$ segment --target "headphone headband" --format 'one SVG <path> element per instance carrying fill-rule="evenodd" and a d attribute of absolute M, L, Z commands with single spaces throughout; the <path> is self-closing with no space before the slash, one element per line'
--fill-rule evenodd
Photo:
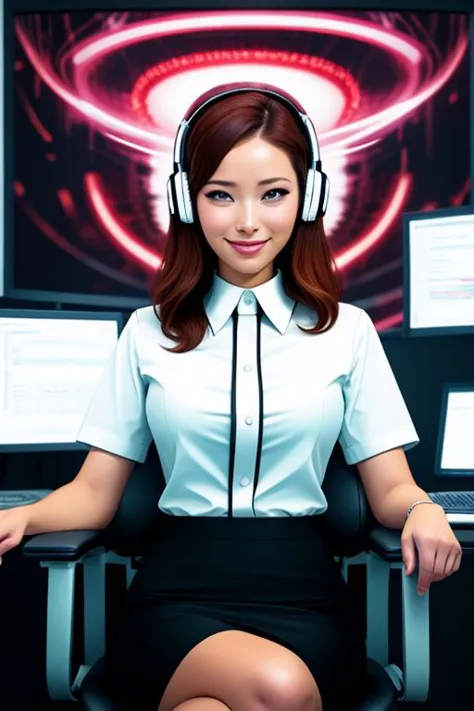
<path fill-rule="evenodd" d="M 174 149 L 173 162 L 182 167 L 184 163 L 186 142 L 185 138 L 197 118 L 213 105 L 226 97 L 253 91 L 269 96 L 276 100 L 289 109 L 300 125 L 304 128 L 310 153 L 309 162 L 309 167 L 320 167 L 320 155 L 318 139 L 312 121 L 306 114 L 303 108 L 294 98 L 279 90 L 264 84 L 252 83 L 236 84 L 229 85 L 220 85 L 200 96 L 189 108 L 178 129 Z"/>

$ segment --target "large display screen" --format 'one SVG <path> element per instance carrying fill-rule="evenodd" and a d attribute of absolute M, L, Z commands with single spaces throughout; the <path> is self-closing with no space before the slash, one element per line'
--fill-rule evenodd
<path fill-rule="evenodd" d="M 324 226 L 344 282 L 344 299 L 367 309 L 381 331 L 402 324 L 402 213 L 466 204 L 470 197 L 469 84 L 469 28 L 467 15 L 446 13 L 380 12 L 226 11 L 160 12 L 80 12 L 15 16 L 13 173 L 14 219 L 8 235 L 8 285 L 10 294 L 72 303 L 86 299 L 92 304 L 147 303 L 149 280 L 161 263 L 168 222 L 166 187 L 174 135 L 180 119 L 197 96 L 213 86 L 230 81 L 262 81 L 280 86 L 300 101 L 314 121 L 319 137 L 324 168 L 330 177 L 332 191 Z"/>
<path fill-rule="evenodd" d="M 117 313 L 99 313 L 50 311 L 8 310 L 0 309 L 0 351 L 3 357 L 0 372 L 0 452 L 34 451 L 84 448 L 75 439 L 105 365 L 118 339 L 122 324 L 122 315 Z"/>
<path fill-rule="evenodd" d="M 405 272 L 404 289 L 404 324 L 406 335 L 435 335 L 474 332 L 474 205 L 460 208 L 439 210 L 426 213 L 408 213 L 404 215 Z"/>

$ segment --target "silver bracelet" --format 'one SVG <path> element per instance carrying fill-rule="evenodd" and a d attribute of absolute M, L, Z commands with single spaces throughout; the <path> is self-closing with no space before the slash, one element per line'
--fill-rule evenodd
<path fill-rule="evenodd" d="M 411 505 L 407 511 L 406 516 L 406 520 L 412 512 L 415 507 L 421 504 L 428 504 L 439 505 L 437 504 L 431 500 L 418 500 L 420 501 L 416 501 L 412 504 Z"/>

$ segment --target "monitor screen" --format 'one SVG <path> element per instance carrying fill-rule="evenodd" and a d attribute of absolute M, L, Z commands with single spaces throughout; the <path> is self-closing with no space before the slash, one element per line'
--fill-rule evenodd
<path fill-rule="evenodd" d="M 0 110 L 0 144 L 1 148 L 0 159 L 0 216 L 4 216 L 4 203 L 5 187 L 4 168 L 5 164 L 4 145 L 4 104 L 3 97 L 1 97 Z M 0 300 L 4 295 L 5 286 L 4 279 L 5 273 L 4 246 L 5 220 L 0 218 Z M 3 2 L 0 7 L 0 87 L 4 87 L 4 64 L 5 56 L 4 37 L 3 14 Z"/>
<path fill-rule="evenodd" d="M 123 309 L 149 303 L 149 282 L 162 263 L 169 220 L 165 185 L 172 166 L 172 146 L 179 122 L 196 97 L 220 83 L 251 80 L 277 85 L 301 103 L 314 122 L 320 143 L 323 166 L 332 188 L 323 225 L 344 285 L 343 300 L 368 310 L 379 331 L 402 325 L 402 213 L 450 204 L 453 198 L 464 204 L 470 198 L 470 106 L 469 15 L 457 12 L 300 9 L 288 0 L 286 9 L 204 9 L 189 0 L 164 12 L 157 1 L 153 9 L 107 9 L 94 1 L 77 10 L 31 12 L 12 15 L 9 35 L 7 112 L 6 291 L 10 297 L 64 303 L 85 303 Z"/>
<path fill-rule="evenodd" d="M 474 384 L 446 385 L 443 394 L 436 460 L 436 473 L 440 475 L 474 476 L 474 448 L 472 444 L 474 429 Z"/>
<path fill-rule="evenodd" d="M 407 214 L 403 216 L 404 225 L 405 273 L 404 306 L 404 328 L 409 335 L 430 335 L 474 332 L 474 205 L 423 213 Z"/>
<path fill-rule="evenodd" d="M 75 441 L 80 426 L 102 371 L 117 341 L 122 325 L 122 315 L 117 313 L 97 313 L 52 311 L 0 310 L 0 427 L 0 452 L 87 449 Z"/>

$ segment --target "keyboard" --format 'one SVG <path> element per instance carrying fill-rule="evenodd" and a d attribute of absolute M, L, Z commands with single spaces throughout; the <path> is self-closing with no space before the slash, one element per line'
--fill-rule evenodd
<path fill-rule="evenodd" d="M 0 490 L 0 510 L 31 504 L 36 502 L 48 495 L 52 491 L 49 489 L 36 489 L 32 490 Z"/>
<path fill-rule="evenodd" d="M 470 524 L 474 525 L 474 491 L 444 491 L 442 492 L 430 492 L 428 494 L 432 501 L 442 506 L 446 513 L 449 522 L 459 524 Z"/>

